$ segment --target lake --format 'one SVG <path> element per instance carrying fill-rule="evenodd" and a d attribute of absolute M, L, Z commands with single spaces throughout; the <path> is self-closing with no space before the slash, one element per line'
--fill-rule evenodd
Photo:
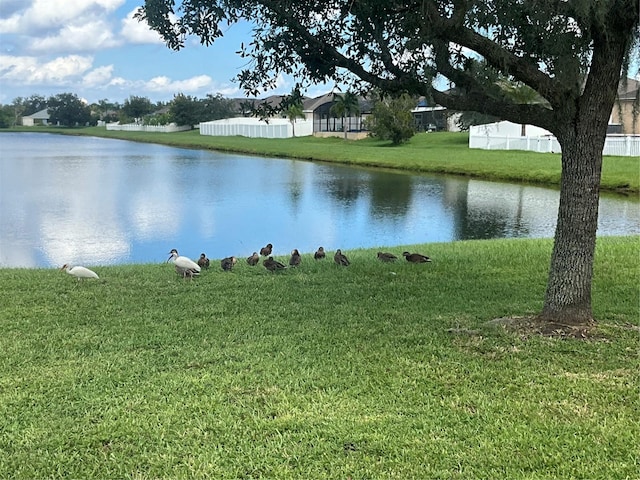
<path fill-rule="evenodd" d="M 294 247 L 307 254 L 321 245 L 327 250 L 382 247 L 400 253 L 394 246 L 471 239 L 553 237 L 560 193 L 554 189 L 447 176 L 419 175 L 292 160 L 255 157 L 98 138 L 35 133 L 1 133 L 0 140 L 0 267 L 51 267 L 69 263 L 91 265 L 164 262 L 173 247 L 182 254 L 196 259 L 202 251 L 213 259 L 231 256 L 246 257 L 267 243 L 274 244 L 274 255 L 286 258 Z M 640 203 L 632 197 L 602 195 L 598 235 L 640 234 Z"/>

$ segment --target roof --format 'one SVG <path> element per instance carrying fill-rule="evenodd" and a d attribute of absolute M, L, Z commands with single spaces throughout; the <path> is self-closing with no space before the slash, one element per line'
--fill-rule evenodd
<path fill-rule="evenodd" d="M 627 78 L 626 81 L 622 80 L 619 85 L 617 93 L 619 100 L 635 100 L 639 93 L 640 89 L 640 81 L 631 78 Z"/>
<path fill-rule="evenodd" d="M 316 109 L 323 104 L 333 102 L 333 93 L 328 93 L 318 97 L 306 99 L 302 108 L 306 111 L 312 111 Z"/>
<path fill-rule="evenodd" d="M 235 105 L 237 110 L 241 110 L 241 104 L 251 104 L 255 108 L 261 104 L 265 103 L 276 109 L 280 104 L 285 96 L 283 95 L 273 95 L 265 98 L 236 98 L 232 99 Z M 334 92 L 330 92 L 314 98 L 303 97 L 303 111 L 314 111 L 320 106 L 334 101 Z M 369 99 L 359 96 L 358 98 L 361 112 L 367 112 L 371 111 L 372 103 Z"/>
<path fill-rule="evenodd" d="M 30 115 L 26 115 L 22 117 L 24 118 L 30 118 L 36 120 L 48 120 L 50 117 L 48 112 L 48 108 L 44 108 L 46 109 L 41 110 Z"/>
<path fill-rule="evenodd" d="M 438 106 L 429 107 L 427 106 L 422 106 L 418 105 L 417 107 L 411 110 L 412 113 L 429 112 L 446 110 L 446 108 L 438 105 Z"/>
<path fill-rule="evenodd" d="M 336 94 L 332 92 L 310 99 L 305 99 L 303 107 L 304 111 L 314 111 L 321 106 L 328 103 L 333 103 Z M 360 113 L 366 113 L 370 112 L 373 106 L 373 102 L 369 99 L 362 96 L 358 96 L 358 101 Z"/>

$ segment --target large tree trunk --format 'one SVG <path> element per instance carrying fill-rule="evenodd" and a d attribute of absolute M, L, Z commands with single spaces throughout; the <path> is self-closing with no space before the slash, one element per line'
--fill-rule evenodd
<path fill-rule="evenodd" d="M 560 122 L 556 134 L 562 148 L 562 169 L 560 203 L 550 270 L 544 304 L 540 317 L 544 320 L 569 325 L 588 325 L 594 323 L 591 302 L 591 290 L 598 218 L 599 190 L 602 164 L 602 153 L 606 136 L 608 119 L 614 103 L 623 58 L 626 47 L 626 37 L 614 38 L 602 37 L 594 46 L 592 65 L 581 96 L 563 112 L 558 113 L 568 121 Z"/>
<path fill-rule="evenodd" d="M 573 135 L 562 143 L 562 175 L 559 210 L 547 289 L 541 317 L 546 320 L 568 325 L 587 325 L 593 323 L 591 300 L 591 289 L 598 217 L 599 191 L 601 172 L 603 142 L 599 140 L 600 135 L 591 128 L 583 128 L 579 135 Z"/>

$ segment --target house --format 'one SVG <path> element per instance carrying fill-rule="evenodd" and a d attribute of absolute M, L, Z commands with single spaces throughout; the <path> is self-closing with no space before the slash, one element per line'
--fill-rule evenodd
<path fill-rule="evenodd" d="M 640 108 L 640 81 L 628 78 L 621 82 L 618 89 L 616 101 L 613 107 L 609 123 L 609 128 L 608 133 L 613 134 L 640 134 L 640 117 L 637 112 Z M 636 112 L 634 115 L 634 108 Z"/>
<path fill-rule="evenodd" d="M 362 96 L 358 97 L 359 110 L 358 113 L 352 116 L 342 118 L 335 115 L 331 110 L 335 102 L 335 95 L 331 92 L 318 97 L 305 100 L 303 107 L 303 112 L 308 120 L 313 120 L 313 135 L 321 137 L 336 136 L 344 137 L 346 128 L 346 138 L 353 139 L 358 139 L 366 137 L 369 133 L 366 129 L 366 118 L 371 115 L 373 105 L 370 100 Z"/>
<path fill-rule="evenodd" d="M 441 106 L 429 106 L 425 98 L 421 97 L 416 107 L 411 111 L 414 118 L 414 122 L 417 132 L 428 131 L 446 130 L 446 115 L 445 117 L 446 108 Z"/>
<path fill-rule="evenodd" d="M 269 108 L 276 109 L 280 106 L 284 96 L 280 95 L 275 95 L 262 99 L 234 99 L 233 101 L 240 117 L 232 118 L 200 123 L 199 129 L 202 135 L 226 136 L 237 135 L 251 137 L 274 138 L 288 138 L 294 136 L 337 136 L 352 139 L 358 139 L 366 137 L 368 133 L 365 128 L 365 119 L 372 111 L 372 103 L 364 97 L 359 97 L 359 113 L 343 118 L 335 115 L 331 110 L 335 102 L 335 97 L 333 93 L 328 93 L 315 98 L 303 98 L 302 112 L 305 119 L 296 119 L 294 123 L 289 120 L 285 112 L 280 112 L 267 119 L 259 119 L 248 115 L 255 109 L 266 103 L 268 114 Z"/>
<path fill-rule="evenodd" d="M 24 116 L 22 118 L 22 125 L 24 126 L 47 125 L 50 117 L 47 109 L 43 109 L 30 115 Z"/>
<path fill-rule="evenodd" d="M 457 123 L 460 113 L 453 113 L 446 108 L 439 105 L 429 106 L 425 97 L 420 97 L 419 101 L 416 107 L 411 111 L 413 115 L 415 127 L 417 132 L 446 131 L 459 131 Z"/>

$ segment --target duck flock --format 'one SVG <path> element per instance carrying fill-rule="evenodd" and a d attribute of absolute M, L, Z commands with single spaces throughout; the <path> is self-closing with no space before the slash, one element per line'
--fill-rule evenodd
<path fill-rule="evenodd" d="M 274 272 L 290 267 L 296 267 L 301 264 L 302 258 L 297 248 L 291 252 L 288 266 L 274 259 L 272 255 L 273 245 L 270 243 L 260 249 L 259 253 L 256 251 L 245 260 L 249 266 L 257 266 L 260 262 L 260 258 L 263 257 L 262 265 L 268 270 Z M 189 258 L 179 254 L 178 250 L 174 248 L 169 252 L 170 256 L 167 262 L 172 261 L 175 267 L 176 273 L 187 280 L 199 275 L 202 269 L 209 269 L 211 262 L 204 252 L 195 262 Z M 99 279 L 97 274 L 91 270 L 81 266 L 72 266 L 66 263 L 61 269 L 80 280 L 94 278 Z M 417 253 L 410 253 L 406 251 L 402 255 L 409 263 L 426 263 L 432 261 L 428 256 Z M 347 257 L 341 250 L 337 249 L 333 257 L 335 262 L 338 266 L 347 267 L 351 263 Z M 231 271 L 239 260 L 234 256 L 221 259 L 220 265 L 223 271 Z M 377 252 L 377 259 L 386 263 L 394 262 L 399 258 L 391 253 L 383 252 Z M 325 260 L 327 254 L 321 245 L 312 257 L 317 261 Z"/>
<path fill-rule="evenodd" d="M 268 270 L 274 272 L 290 267 L 296 267 L 301 264 L 302 258 L 297 248 L 291 252 L 288 266 L 274 259 L 272 255 L 273 245 L 269 243 L 260 249 L 259 253 L 255 250 L 252 255 L 246 258 L 247 265 L 254 266 L 260 264 L 260 258 L 263 257 L 262 265 Z M 173 261 L 177 273 L 184 278 L 192 278 L 200 274 L 201 270 L 210 268 L 210 260 L 203 252 L 196 263 L 188 257 L 180 256 L 177 249 L 172 249 L 168 261 Z M 406 251 L 402 254 L 409 263 L 426 263 L 432 261 L 428 256 L 417 253 L 410 253 Z M 334 255 L 334 261 L 337 265 L 345 267 L 349 266 L 351 262 L 341 250 L 337 249 Z M 234 256 L 221 259 L 220 264 L 223 271 L 231 271 L 239 260 Z M 377 259 L 386 263 L 397 261 L 398 257 L 390 253 L 384 252 L 377 252 Z M 313 256 L 315 260 L 323 260 L 327 257 L 324 249 L 321 245 Z"/>

